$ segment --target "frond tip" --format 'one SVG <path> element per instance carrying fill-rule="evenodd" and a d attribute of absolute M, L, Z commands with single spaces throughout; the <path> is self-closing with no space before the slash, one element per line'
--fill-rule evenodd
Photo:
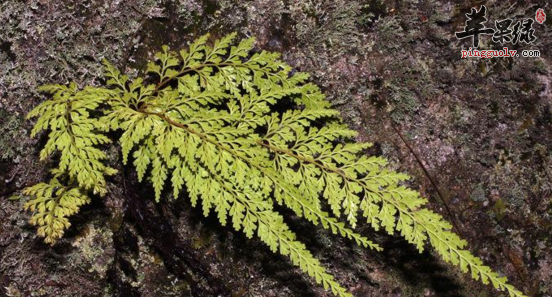
<path fill-rule="evenodd" d="M 525 296 L 465 249 L 468 243 L 450 231 L 452 226 L 439 215 L 423 207 L 428 202 L 416 192 L 401 185 L 409 176 L 386 169 L 387 161 L 382 157 L 366 156 L 365 151 L 371 144 L 353 142 L 356 132 L 347 128 L 317 86 L 307 81 L 308 74 L 297 72 L 292 74 L 290 66 L 279 60 L 279 54 L 264 51 L 252 53 L 253 37 L 236 43 L 234 33 L 208 44 L 208 35 L 199 38 L 186 49 L 175 52 L 165 46 L 148 65 L 146 78 L 131 79 L 104 60 L 108 88 L 85 88 L 79 91 L 75 85 L 42 87 L 54 96 L 29 113 L 30 117 L 39 116 L 32 135 L 44 130 L 50 130 L 50 138 L 40 157 L 45 158 L 57 150 L 61 152 L 60 167 L 54 170 L 55 178 L 48 184 L 42 183 L 26 189 L 24 193 L 36 197 L 24 206 L 35 213 L 30 222 L 39 226 L 39 234 L 51 243 L 62 236 L 63 230 L 69 226 L 67 218 L 89 201 L 86 191 L 102 195 L 106 193 L 105 176 L 116 172 L 105 164 L 106 155 L 98 146 L 110 143 L 110 139 L 102 133 L 112 130 L 121 130 L 120 142 L 124 165 L 130 157 L 140 179 L 152 182 L 156 201 L 160 201 L 170 186 L 175 199 L 185 187 L 194 206 L 200 206 L 205 217 L 214 211 L 222 225 L 229 224 L 249 238 L 256 236 L 272 250 L 286 256 L 298 267 L 337 296 L 351 296 L 296 237 L 273 206 L 277 204 L 287 207 L 298 216 L 367 248 L 382 250 L 377 244 L 353 230 L 356 226 L 365 222 L 377 230 L 384 230 L 390 234 L 398 233 L 422 251 L 428 242 L 446 262 L 450 262 L 474 277 L 514 296 Z M 65 176 L 71 186 L 63 186 L 56 179 Z"/>

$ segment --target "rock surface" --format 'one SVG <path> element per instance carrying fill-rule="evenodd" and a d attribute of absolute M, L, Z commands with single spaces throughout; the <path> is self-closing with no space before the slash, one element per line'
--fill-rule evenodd
<path fill-rule="evenodd" d="M 282 257 L 271 253 L 267 247 L 219 225 L 215 217 L 203 218 L 184 197 L 155 204 L 150 184 L 138 184 L 132 168 L 119 168 L 121 173 L 111 180 L 109 196 L 96 200 L 71 220 L 73 226 L 55 247 L 46 246 L 27 222 L 29 214 L 21 210 L 25 199 L 7 199 L 25 187 L 46 179 L 49 162 L 38 162 L 38 153 L 46 137 L 28 138 L 32 123 L 23 118 L 28 111 L 45 98 L 35 90 L 41 83 L 102 84 L 101 59 L 107 58 L 134 76 L 144 70 L 146 61 L 165 43 L 176 49 L 207 32 L 217 37 L 236 30 L 241 37 L 257 36 L 256 48 L 282 52 L 282 58 L 298 70 L 308 72 L 359 135 L 359 140 L 376 143 L 374 153 L 390 158 L 395 168 L 413 175 L 411 185 L 429 199 L 433 208 L 454 223 L 456 230 L 469 242 L 472 250 L 531 296 L 552 296 L 552 61 L 552 16 L 543 25 L 534 24 L 537 41 L 530 45 L 510 45 L 511 49 L 540 49 L 541 58 L 460 59 L 460 51 L 471 45 L 454 37 L 472 6 L 485 2 L 491 21 L 511 17 L 532 18 L 539 7 L 550 13 L 552 6 L 549 1 L 489 1 L 267 0 L 128 0 L 124 1 L 90 0 L 4 0 L 0 5 L 0 296 L 331 296 Z M 439 260 L 429 250 L 421 254 L 398 237 L 390 237 L 361 226 L 358 230 L 384 245 L 385 253 L 362 250 L 350 243 L 288 215 L 288 222 L 315 254 L 355 296 L 499 296 L 494 290 L 477 282 Z M 109 155 L 114 164 L 120 164 L 118 151 L 114 147 Z M 481 42 L 485 48 L 502 48 L 485 39 Z"/>

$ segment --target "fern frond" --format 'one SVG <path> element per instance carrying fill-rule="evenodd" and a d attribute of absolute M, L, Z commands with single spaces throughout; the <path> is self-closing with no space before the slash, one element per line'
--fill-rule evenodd
<path fill-rule="evenodd" d="M 205 217 L 213 211 L 222 225 L 230 223 L 235 230 L 243 232 L 249 239 L 255 235 L 273 251 L 289 257 L 291 262 L 338 296 L 351 296 L 320 263 L 297 238 L 274 208 L 275 203 L 287 207 L 299 217 L 349 239 L 364 247 L 380 250 L 380 246 L 352 230 L 364 220 L 376 230 L 384 230 L 390 234 L 398 233 L 422 251 L 429 243 L 443 259 L 485 283 L 492 283 L 495 288 L 508 291 L 511 296 L 525 296 L 466 249 L 467 243 L 451 231 L 452 226 L 440 216 L 424 207 L 428 202 L 417 193 L 401 185 L 409 176 L 386 169 L 387 162 L 384 158 L 364 155 L 371 144 L 351 141 L 358 133 L 347 128 L 316 85 L 308 82 L 308 74 L 299 72 L 291 74 L 291 67 L 278 59 L 280 54 L 263 51 L 251 54 L 254 41 L 253 37 L 235 44 L 236 34 L 230 34 L 209 45 L 208 34 L 191 43 L 188 48 L 175 52 L 164 46 L 147 68 L 148 78 L 130 79 L 104 60 L 108 88 L 86 88 L 80 91 L 74 83 L 67 86 L 46 86 L 42 89 L 51 93 L 53 98 L 41 104 L 29 113 L 30 117 L 39 116 L 32 135 L 50 129 L 49 140 L 41 154 L 42 159 L 56 151 L 61 151 L 60 165 L 54 172 L 56 177 L 66 174 L 78 186 L 68 191 L 56 190 L 61 186 L 56 178 L 49 184 L 39 184 L 25 191 L 36 198 L 27 207 L 38 211 L 31 221 L 41 226 L 39 230 L 51 242 L 60 237 L 68 222 L 65 217 L 77 211 L 79 206 L 88 201 L 83 191 L 90 190 L 100 194 L 105 193 L 105 176 L 115 171 L 102 163 L 107 156 L 97 147 L 110 141 L 101 131 L 122 130 L 120 142 L 124 164 L 131 157 L 140 181 L 146 179 L 152 183 L 156 201 L 160 201 L 169 184 L 175 199 L 185 187 L 195 208 L 200 206 Z M 101 110 L 105 113 L 99 118 L 93 115 L 93 110 Z M 59 201 L 59 212 L 52 201 Z M 145 84 L 153 80 L 157 79 L 157 84 Z"/>

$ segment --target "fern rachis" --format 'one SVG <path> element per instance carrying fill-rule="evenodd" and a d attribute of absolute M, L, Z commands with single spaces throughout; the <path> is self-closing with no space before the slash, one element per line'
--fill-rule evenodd
<path fill-rule="evenodd" d="M 337 296 L 351 296 L 296 238 L 285 222 L 283 216 L 273 209 L 275 203 L 288 207 L 300 217 L 369 248 L 380 250 L 379 246 L 353 230 L 362 216 L 375 230 L 383 229 L 390 234 L 398 232 L 422 252 L 427 240 L 444 260 L 460 267 L 464 272 L 471 271 L 473 277 L 515 296 L 525 296 L 465 249 L 467 243 L 450 231 L 452 226 L 439 215 L 423 207 L 427 202 L 419 193 L 400 185 L 408 176 L 385 169 L 387 161 L 380 157 L 369 157 L 362 153 L 371 144 L 350 142 L 356 133 L 341 123 L 338 112 L 332 109 L 318 88 L 307 81 L 308 75 L 302 72 L 290 75 L 291 67 L 278 60 L 278 54 L 265 52 L 250 54 L 254 41 L 252 37 L 234 45 L 235 33 L 214 42 L 212 47 L 207 44 L 207 36 L 200 37 L 185 50 L 174 52 L 165 47 L 148 66 L 149 76 L 132 80 L 105 61 L 107 87 L 77 89 L 75 85 L 43 87 L 54 96 L 33 110 L 28 116 L 39 118 L 33 131 L 50 130 L 50 139 L 41 153 L 43 159 L 58 150 L 61 155 L 60 166 L 52 171 L 54 177 L 49 184 L 42 183 L 24 190 L 25 194 L 35 197 L 26 206 L 36 212 L 31 222 L 39 226 L 39 233 L 50 244 L 59 239 L 69 224 L 66 218 L 76 212 L 81 205 L 89 201 L 89 194 L 106 194 L 105 176 L 116 172 L 104 164 L 106 156 L 98 147 L 111 142 L 102 132 L 119 129 L 122 133 L 119 140 L 125 165 L 131 157 L 140 181 L 147 177 L 152 184 L 158 202 L 167 184 L 171 185 L 175 199 L 185 186 L 195 207 L 200 202 L 205 216 L 214 210 L 223 226 L 230 221 L 234 229 L 242 231 L 250 238 L 255 235 L 268 245 L 272 251 L 288 256 L 292 262 Z M 286 105 L 285 111 L 277 112 L 273 109 L 278 105 Z M 103 111 L 103 116 L 92 116 L 91 111 Z"/>

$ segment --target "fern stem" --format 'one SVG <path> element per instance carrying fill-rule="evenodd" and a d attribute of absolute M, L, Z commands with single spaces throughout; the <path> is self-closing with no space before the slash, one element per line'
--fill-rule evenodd
<path fill-rule="evenodd" d="M 344 172 L 338 169 L 331 168 L 324 165 L 320 163 L 316 160 L 301 156 L 287 149 L 282 149 L 277 147 L 270 144 L 268 140 L 263 141 L 261 140 L 257 140 L 256 143 L 273 151 L 278 153 L 282 153 L 292 157 L 303 162 L 313 164 L 322 169 L 328 171 L 338 174 L 345 179 L 351 179 L 350 177 L 346 176 Z"/>
<path fill-rule="evenodd" d="M 71 118 L 71 113 L 72 109 L 71 104 L 71 100 L 69 99 L 66 100 L 66 105 L 65 118 L 67 122 L 67 131 L 70 136 L 71 144 L 76 147 L 75 137 L 72 128 L 72 124 L 73 122 Z"/>
<path fill-rule="evenodd" d="M 376 250 L 382 250 L 380 246 L 369 240 L 365 237 L 338 223 L 336 219 L 331 217 L 326 213 L 311 205 L 307 205 L 307 203 L 301 199 L 297 198 L 295 194 L 288 192 L 291 186 L 281 185 L 280 182 L 274 175 L 267 172 L 267 168 L 262 167 L 254 162 L 230 149 L 211 139 L 206 135 L 190 128 L 186 125 L 176 122 L 171 119 L 164 114 L 154 112 L 142 111 L 143 114 L 158 116 L 169 124 L 182 129 L 201 138 L 201 139 L 214 145 L 220 149 L 225 151 L 249 164 L 257 169 L 266 176 L 271 179 L 273 183 L 277 185 L 289 193 L 292 198 L 301 205 L 303 209 L 306 209 L 317 216 L 320 220 L 324 221 L 329 225 L 333 231 L 338 230 L 342 236 L 350 239 L 354 239 L 357 243 L 361 243 L 365 247 L 369 247 Z M 326 224 L 322 224 L 324 228 L 328 228 Z M 313 223 L 317 223 L 314 220 Z"/>
<path fill-rule="evenodd" d="M 231 66 L 243 66 L 233 63 L 229 63 L 225 62 L 219 63 L 211 63 L 207 62 L 197 66 L 186 68 L 185 68 L 176 74 L 161 81 L 157 84 L 156 88 L 152 91 L 152 96 L 158 93 L 158 91 L 171 81 L 187 73 L 197 71 L 202 68 L 209 67 Z"/>

